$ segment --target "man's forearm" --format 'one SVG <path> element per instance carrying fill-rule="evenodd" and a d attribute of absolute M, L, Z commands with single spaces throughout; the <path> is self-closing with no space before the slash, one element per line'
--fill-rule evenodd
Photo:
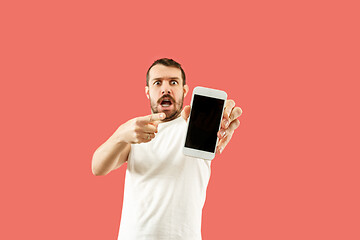
<path fill-rule="evenodd" d="M 121 166 L 127 160 L 131 145 L 128 143 L 115 140 L 112 136 L 102 145 L 95 151 L 93 156 L 92 163 L 92 171 L 94 175 L 105 175 L 111 171 Z"/>

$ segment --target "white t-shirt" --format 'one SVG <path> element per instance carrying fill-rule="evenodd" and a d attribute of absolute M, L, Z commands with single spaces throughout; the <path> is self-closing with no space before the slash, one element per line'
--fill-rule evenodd
<path fill-rule="evenodd" d="M 168 122 L 158 124 L 158 132 L 153 140 L 147 143 L 137 144 L 133 144 L 129 154 L 125 180 L 124 196 L 121 220 L 118 240 L 201 240 L 201 227 L 202 209 L 204 205 L 206 195 L 206 191 L 210 176 L 210 161 L 190 157 L 183 155 L 183 148 L 187 126 L 186 122 L 181 116 L 176 119 Z"/>

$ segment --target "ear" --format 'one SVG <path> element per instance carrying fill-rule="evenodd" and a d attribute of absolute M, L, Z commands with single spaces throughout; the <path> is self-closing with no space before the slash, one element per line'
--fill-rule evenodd
<path fill-rule="evenodd" d="M 149 87 L 147 86 L 145 86 L 145 93 L 148 99 L 149 99 Z"/>
<path fill-rule="evenodd" d="M 184 85 L 183 89 L 184 93 L 184 98 L 186 96 L 189 90 L 189 89 L 188 85 Z"/>

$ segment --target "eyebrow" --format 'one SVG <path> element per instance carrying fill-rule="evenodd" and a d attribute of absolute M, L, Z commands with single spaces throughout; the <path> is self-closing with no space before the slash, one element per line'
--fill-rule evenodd
<path fill-rule="evenodd" d="M 175 80 L 180 80 L 180 78 L 176 77 L 158 77 L 160 78 L 155 78 L 151 80 L 153 81 L 166 79 Z"/>

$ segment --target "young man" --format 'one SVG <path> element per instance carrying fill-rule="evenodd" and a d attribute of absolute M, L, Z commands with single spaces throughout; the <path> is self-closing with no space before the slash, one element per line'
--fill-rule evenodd
<path fill-rule="evenodd" d="M 118 168 L 127 161 L 127 166 L 122 213 L 118 240 L 170 240 L 201 240 L 201 223 L 202 209 L 205 201 L 207 185 L 210 177 L 210 161 L 189 157 L 182 154 L 182 147 L 186 133 L 186 124 L 190 111 L 190 106 L 186 106 L 183 110 L 183 100 L 189 89 L 186 83 L 185 74 L 180 64 L 171 59 L 164 58 L 156 61 L 151 65 L 147 73 L 145 92 L 150 101 L 151 115 L 135 118 L 130 120 L 119 127 L 110 138 L 95 151 L 92 161 L 92 170 L 95 175 L 104 175 Z M 224 115 L 218 135 L 220 139 L 217 149 L 217 153 L 221 153 L 230 140 L 235 130 L 240 124 L 238 118 L 243 111 L 231 100 L 227 100 L 225 106 Z"/>

